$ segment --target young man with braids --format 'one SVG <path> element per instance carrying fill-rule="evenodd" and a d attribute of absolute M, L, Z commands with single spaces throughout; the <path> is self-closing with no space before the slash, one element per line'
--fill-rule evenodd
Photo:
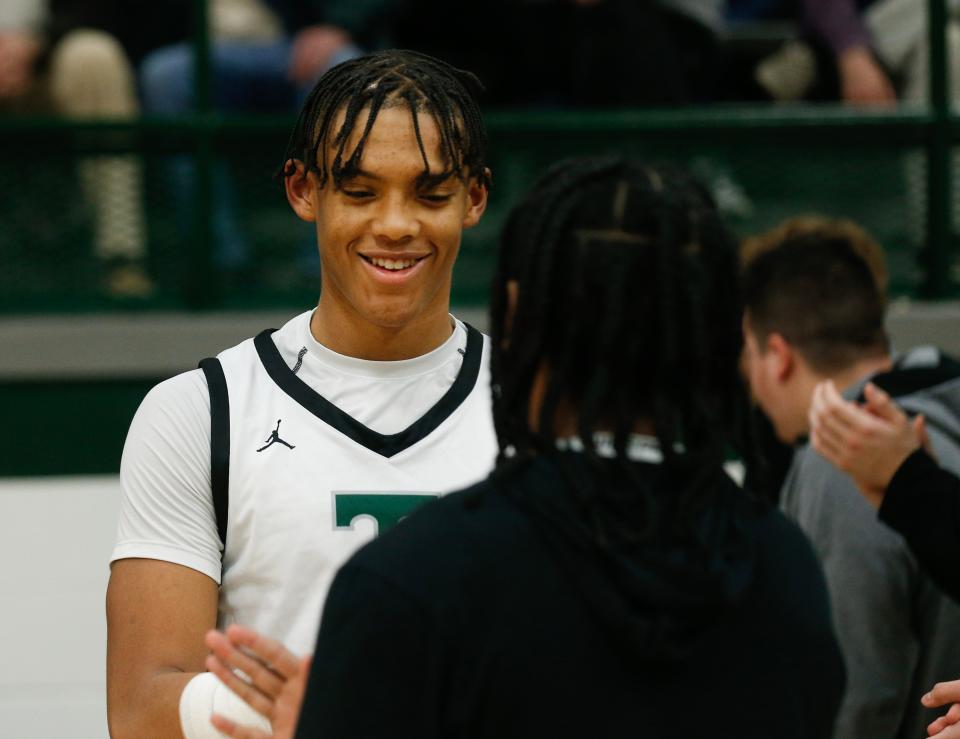
<path fill-rule="evenodd" d="M 484 133 L 472 75 L 415 52 L 389 51 L 348 62 L 325 74 L 308 98 L 288 147 L 282 171 L 287 197 L 297 216 L 316 225 L 322 271 L 319 303 L 275 332 L 265 332 L 152 389 L 131 424 L 121 467 L 123 500 L 108 592 L 108 710 L 112 737 L 220 737 L 208 720 L 213 709 L 240 717 L 244 705 L 204 668 L 204 634 L 218 624 L 247 623 L 284 643 L 286 656 L 312 651 L 321 605 L 336 567 L 376 531 L 390 526 L 424 501 L 483 477 L 492 467 L 496 451 L 490 408 L 487 343 L 480 333 L 449 315 L 451 276 L 463 230 L 477 223 L 485 208 L 489 182 Z"/>
<path fill-rule="evenodd" d="M 724 472 L 726 453 L 741 446 L 739 429 L 747 403 L 737 369 L 741 343 L 736 248 L 704 190 L 680 174 L 607 158 L 569 161 L 551 170 L 511 217 L 501 244 L 492 308 L 494 411 L 500 452 L 496 470 L 486 481 L 427 506 L 360 551 L 341 569 L 329 591 L 296 739 L 488 737 L 761 737 L 829 739 L 843 686 L 843 667 L 832 631 L 823 576 L 806 539 L 782 514 L 745 494 Z M 214 670 L 254 704 L 274 707 L 276 739 L 292 738 L 306 663 L 275 659 L 271 641 L 235 627 L 208 635 Z M 278 694 L 270 673 L 231 642 L 251 650 L 292 678 Z M 237 739 L 263 739 L 264 733 L 217 719 L 217 726 Z M 252 682 L 241 682 L 229 668 L 239 668 Z"/>

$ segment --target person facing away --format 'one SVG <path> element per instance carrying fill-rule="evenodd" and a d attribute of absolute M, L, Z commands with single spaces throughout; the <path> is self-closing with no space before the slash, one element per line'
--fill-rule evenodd
<path fill-rule="evenodd" d="M 339 65 L 322 78 L 309 96 L 290 140 L 281 171 L 287 197 L 297 217 L 315 224 L 321 267 L 319 303 L 275 331 L 265 332 L 152 389 L 131 423 L 121 466 L 123 498 L 108 591 L 108 712 L 112 737 L 219 737 L 209 722 L 210 712 L 244 707 L 204 667 L 204 633 L 218 624 L 250 623 L 301 656 L 313 649 L 321 606 L 336 568 L 360 545 L 423 502 L 483 478 L 493 466 L 496 450 L 489 395 L 488 340 L 449 313 L 451 277 L 463 230 L 476 224 L 484 211 L 490 177 L 486 164 L 486 138 L 473 76 L 433 58 L 407 51 L 386 51 Z"/>
<path fill-rule="evenodd" d="M 747 403 L 738 369 L 741 342 L 736 247 L 704 189 L 681 173 L 617 157 L 568 160 L 550 169 L 510 216 L 502 238 L 491 306 L 495 420 L 499 449 L 496 471 L 484 481 L 421 509 L 354 555 L 337 575 L 326 603 L 296 736 L 300 739 L 352 737 L 621 737 L 625 736 L 830 737 L 844 679 L 821 570 L 805 536 L 777 510 L 740 489 L 723 469 L 728 450 L 740 448 Z M 226 635 L 208 634 L 215 671 L 260 705 L 274 705 L 285 720 L 273 726 L 277 739 L 293 736 L 294 681 L 303 680 L 304 663 L 274 661 L 268 641 L 235 626 Z M 267 735 L 216 718 L 227 735 L 260 739 Z M 284 692 L 275 691 L 264 663 L 292 676 Z M 244 684 L 230 669 L 241 666 L 252 682 Z M 688 714 L 693 694 L 698 716 Z"/>
<path fill-rule="evenodd" d="M 868 379 L 894 395 L 901 404 L 927 415 L 935 447 L 945 466 L 960 470 L 960 397 L 956 390 L 956 373 L 943 366 L 939 353 L 929 347 L 915 349 L 892 359 L 883 323 L 885 298 L 878 286 L 876 265 L 882 260 L 881 248 L 862 231 L 855 237 L 847 227 L 824 222 L 801 229 L 781 229 L 745 263 L 744 274 L 746 365 L 753 394 L 784 442 L 799 444 L 781 494 L 782 509 L 806 531 L 825 568 L 836 628 L 848 670 L 848 688 L 837 722 L 836 737 L 919 737 L 937 714 L 921 706 L 920 699 L 934 683 L 960 675 L 960 610 L 934 586 L 901 536 L 882 524 L 850 478 L 840 472 L 806 442 L 812 396 L 817 383 L 830 379 L 847 398 L 857 398 Z"/>

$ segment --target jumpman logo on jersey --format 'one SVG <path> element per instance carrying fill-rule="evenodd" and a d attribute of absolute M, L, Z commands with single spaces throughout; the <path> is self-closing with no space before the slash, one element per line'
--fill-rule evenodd
<path fill-rule="evenodd" d="M 279 437 L 279 427 L 282 420 L 278 420 L 276 429 L 272 431 L 264 446 L 256 450 L 257 452 L 261 452 L 275 443 L 280 443 L 292 450 L 296 447 L 288 443 Z"/>

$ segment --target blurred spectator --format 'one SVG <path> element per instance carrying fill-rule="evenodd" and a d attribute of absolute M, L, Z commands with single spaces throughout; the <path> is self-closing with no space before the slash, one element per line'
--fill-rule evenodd
<path fill-rule="evenodd" d="M 723 0 L 492 0 L 479 7 L 466 24 L 460 7 L 445 0 L 414 0 L 404 3 L 393 0 L 326 0 L 324 17 L 330 25 L 342 29 L 346 38 L 365 48 L 389 45 L 420 50 L 475 71 L 487 87 L 487 103 L 497 105 L 553 105 L 596 106 L 677 104 L 710 98 L 718 32 L 721 27 Z"/>
<path fill-rule="evenodd" d="M 214 107 L 226 112 L 257 111 L 291 111 L 297 108 L 318 77 L 331 66 L 361 53 L 358 48 L 352 45 L 341 30 L 319 24 L 322 16 L 308 4 L 295 3 L 299 13 L 293 14 L 280 0 L 209 0 L 209 15 L 211 27 L 211 91 Z M 193 56 L 193 40 L 188 38 L 184 27 L 182 41 L 151 53 L 144 61 L 140 72 L 145 112 L 164 115 L 175 115 L 191 111 L 194 107 Z"/>
<path fill-rule="evenodd" d="M 853 105 L 892 105 L 898 100 L 913 103 L 923 102 L 928 98 L 929 54 L 927 22 L 928 0 L 731 0 L 727 18 L 737 21 L 761 20 L 792 15 L 801 22 L 805 39 L 791 41 L 758 66 L 756 78 L 773 99 L 794 100 L 806 97 L 835 97 Z M 957 59 L 960 52 L 960 0 L 949 0 L 948 50 L 951 59 Z M 954 74 L 951 81 L 951 99 L 960 100 L 960 82 Z"/>
<path fill-rule="evenodd" d="M 608 0 L 562 0 L 558 2 L 519 2 L 513 12 L 518 21 L 513 54 L 503 77 L 514 85 L 504 85 L 512 104 L 553 103 L 569 106 L 620 106 L 675 105 L 707 100 L 713 96 L 717 33 L 722 21 L 720 0 L 663 0 L 655 1 Z"/>
<path fill-rule="evenodd" d="M 824 223 L 772 232 L 747 258 L 744 276 L 746 366 L 754 398 L 773 421 L 777 434 L 784 442 L 799 443 L 782 492 L 781 506 L 806 532 L 824 564 L 837 632 L 848 670 L 847 693 L 838 718 L 836 738 L 879 737 L 914 739 L 937 714 L 923 709 L 919 700 L 931 684 L 960 674 L 960 608 L 943 596 L 921 569 L 903 538 L 879 522 L 852 482 L 802 441 L 809 430 L 808 412 L 816 383 L 830 378 L 849 397 L 855 397 L 867 381 L 899 383 L 901 400 L 921 404 L 944 420 L 942 429 L 960 429 L 960 414 L 955 403 L 945 401 L 930 372 L 911 373 L 911 368 L 926 366 L 925 352 L 911 352 L 895 363 L 890 359 L 883 323 L 885 299 L 878 288 L 881 248 L 864 235 Z M 934 440 L 945 464 L 960 471 L 960 435 L 953 431 Z"/>
<path fill-rule="evenodd" d="M 294 112 L 318 78 L 330 66 L 360 54 L 340 30 L 319 24 L 318 11 L 303 3 L 274 3 L 275 8 L 259 0 L 208 0 L 212 40 L 210 54 L 212 107 L 224 113 L 257 112 Z M 188 114 L 194 110 L 194 44 L 183 27 L 180 42 L 157 50 L 145 57 L 139 73 L 144 113 L 169 116 Z M 213 230 L 216 264 L 231 278 L 247 279 L 252 272 L 249 240 L 238 222 L 234 183 L 227 167 L 222 162 L 213 169 Z M 172 158 L 171 169 L 174 193 L 183 231 L 188 232 L 195 203 L 195 169 L 192 157 L 185 155 Z M 311 233 L 304 226 L 311 274 L 316 271 L 316 251 Z M 275 9 L 286 11 L 278 15 Z"/>
<path fill-rule="evenodd" d="M 840 99 L 852 104 L 869 105 L 891 105 L 896 102 L 897 96 L 887 71 L 883 68 L 875 42 L 883 41 L 883 35 L 896 29 L 879 28 L 880 33 L 873 35 L 868 28 L 868 7 L 881 8 L 892 3 L 899 4 L 925 5 L 925 0 L 856 0 L 803 0 L 804 19 L 813 37 L 822 42 L 830 53 L 836 67 Z M 921 7 L 914 7 L 919 15 Z"/>
<path fill-rule="evenodd" d="M 132 66 L 149 45 L 162 38 L 166 23 L 154 23 L 150 11 L 131 13 L 127 5 L 117 0 L 49 0 L 6 0 L 0 7 L 0 113 L 46 114 L 53 113 L 79 120 L 103 118 L 126 119 L 139 113 Z M 140 163 L 131 155 L 84 156 L 78 164 L 82 192 L 92 208 L 94 252 L 103 267 L 104 288 L 112 295 L 139 298 L 150 293 L 153 287 L 145 269 L 146 232 L 142 198 L 142 175 Z M 163 16 L 170 17 L 172 9 L 167 3 Z"/>
<path fill-rule="evenodd" d="M 913 103 L 927 101 L 929 79 L 928 0 L 859 0 L 854 6 L 854 0 L 805 0 L 808 25 L 818 38 L 823 38 L 836 59 L 842 100 L 856 104 L 890 104 L 898 97 L 904 101 Z M 946 0 L 948 7 L 947 41 L 949 59 L 957 60 L 960 52 L 960 1 Z M 952 75 L 951 96 L 954 101 L 960 99 L 960 79 Z"/>
<path fill-rule="evenodd" d="M 307 3 L 290 0 L 211 0 L 211 99 L 216 110 L 227 112 L 294 111 L 318 77 L 329 68 L 369 50 L 391 47 L 416 49 L 476 72 L 487 87 L 485 103 L 509 105 L 619 105 L 676 104 L 709 98 L 723 0 L 492 0 L 477 7 L 469 22 L 464 24 L 462 7 L 446 0 L 329 0 Z M 186 40 L 154 52 L 144 60 L 140 74 L 144 112 L 157 115 L 180 115 L 194 110 L 193 42 Z M 238 223 L 234 183 L 224 165 L 214 169 L 214 235 L 218 267 L 242 278 L 251 273 L 249 241 Z M 195 170 L 188 156 L 174 161 L 174 188 L 185 229 L 194 200 Z M 499 47 L 491 54 L 491 42 Z"/>
<path fill-rule="evenodd" d="M 929 99 L 928 0 L 729 0 L 728 18 L 738 22 L 793 17 L 802 24 L 803 36 L 790 40 L 775 52 L 751 66 L 755 87 L 740 81 L 729 86 L 738 91 L 762 89 L 762 98 L 789 102 L 803 99 L 842 100 L 851 105 L 892 106 L 898 101 L 908 104 L 925 104 Z M 926 244 L 926 161 L 921 151 L 905 152 L 903 159 L 907 206 L 905 225 L 911 244 L 923 248 Z M 947 50 L 949 63 L 954 70 L 960 57 L 960 0 L 948 0 Z M 955 103 L 960 102 L 960 74 L 950 74 L 948 96 Z M 953 152 L 952 167 L 955 177 L 960 176 L 960 152 Z M 955 209 L 954 226 L 960 228 L 960 210 Z"/>

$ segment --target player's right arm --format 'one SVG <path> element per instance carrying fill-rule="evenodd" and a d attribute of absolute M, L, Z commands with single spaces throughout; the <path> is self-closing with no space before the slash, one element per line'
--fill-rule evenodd
<path fill-rule="evenodd" d="M 179 708 L 180 697 L 186 684 L 198 673 L 203 671 L 207 650 L 204 644 L 205 632 L 216 625 L 218 586 L 208 576 L 178 564 L 151 559 L 123 559 L 113 564 L 107 594 L 107 615 L 108 635 L 107 652 L 108 720 L 112 739 L 148 737 L 179 739 L 182 735 Z"/>
<path fill-rule="evenodd" d="M 181 739 L 179 702 L 184 687 L 196 673 L 205 671 L 205 632 L 216 626 L 219 582 L 221 570 L 220 544 L 210 490 L 210 415 L 208 390 L 201 371 L 192 371 L 163 382 L 150 392 L 139 408 L 129 430 L 121 464 L 121 500 L 117 543 L 113 553 L 107 597 L 107 690 L 109 727 L 112 738 Z"/>

